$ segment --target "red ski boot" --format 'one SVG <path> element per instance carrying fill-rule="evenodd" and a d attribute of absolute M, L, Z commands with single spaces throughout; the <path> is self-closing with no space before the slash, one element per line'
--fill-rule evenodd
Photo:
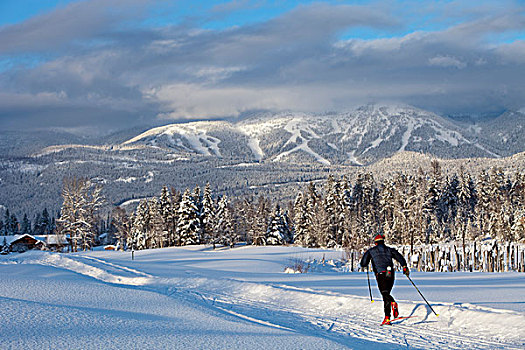
<path fill-rule="evenodd" d="M 385 316 L 385 317 L 381 325 L 391 325 L 390 318 L 389 316 Z"/>
<path fill-rule="evenodd" d="M 398 306 L 397 302 L 392 302 L 391 305 L 393 314 L 393 318 L 397 318 L 399 315 Z"/>

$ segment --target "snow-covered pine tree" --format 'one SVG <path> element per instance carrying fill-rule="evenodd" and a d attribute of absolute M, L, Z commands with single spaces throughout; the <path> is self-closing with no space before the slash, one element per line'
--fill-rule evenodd
<path fill-rule="evenodd" d="M 517 209 L 514 215 L 514 220 L 515 218 L 512 228 L 511 235 L 511 239 L 513 242 L 517 242 L 524 243 L 525 241 L 525 210 L 523 209 Z"/>
<path fill-rule="evenodd" d="M 148 231 L 150 219 L 149 213 L 148 202 L 146 199 L 140 201 L 136 209 L 132 223 L 131 234 L 131 246 L 128 242 L 128 247 L 137 250 L 148 249 Z"/>
<path fill-rule="evenodd" d="M 341 211 L 339 215 L 340 226 L 341 232 L 341 245 L 344 247 L 350 247 L 351 237 L 351 219 L 350 221 L 352 208 L 351 203 L 351 186 L 346 176 L 344 176 L 340 181 L 339 187 L 341 188 L 339 201 L 341 206 Z"/>
<path fill-rule="evenodd" d="M 335 180 L 334 176 L 330 174 L 327 181 L 325 191 L 326 194 L 323 202 L 324 210 L 326 214 L 326 226 L 323 232 L 322 241 L 322 245 L 331 248 L 341 245 L 340 234 L 341 233 L 340 228 L 339 216 L 341 211 L 341 207 L 339 201 L 340 196 L 339 191 L 339 185 Z"/>
<path fill-rule="evenodd" d="M 186 189 L 182 197 L 179 208 L 178 215 L 178 220 L 177 231 L 180 238 L 181 245 L 191 245 L 199 243 L 198 238 L 198 231 L 199 227 L 198 216 L 198 209 L 193 199 L 189 189 Z"/>
<path fill-rule="evenodd" d="M 250 230 L 253 232 L 252 241 L 253 245 L 266 245 L 266 237 L 267 221 L 269 216 L 271 212 L 271 201 L 267 198 L 261 195 L 258 199 L 256 206 L 254 219 L 252 221 L 252 226 Z"/>
<path fill-rule="evenodd" d="M 159 210 L 161 218 L 161 222 L 162 238 L 161 246 L 171 246 L 175 244 L 172 241 L 174 234 L 175 229 L 173 216 L 174 212 L 171 196 L 167 186 L 163 186 L 159 199 Z"/>
<path fill-rule="evenodd" d="M 294 204 L 294 243 L 302 246 L 306 246 L 306 238 L 310 225 L 309 220 L 309 216 L 307 212 L 307 203 L 305 198 L 302 192 L 299 192 L 296 197 Z"/>
<path fill-rule="evenodd" d="M 375 181 L 371 173 L 360 173 L 358 175 L 352 191 L 352 203 L 356 214 L 352 216 L 354 218 L 353 231 L 356 236 L 355 239 L 355 244 L 359 247 L 370 243 L 372 235 L 380 231 L 378 208 L 379 206 L 378 192 L 375 183 Z"/>
<path fill-rule="evenodd" d="M 442 190 L 442 176 L 440 163 L 436 160 L 431 160 L 431 171 L 428 178 L 425 196 L 425 201 L 423 205 L 423 212 L 425 215 L 427 222 L 426 238 L 425 243 L 436 243 L 441 236 L 442 228 L 441 222 L 442 212 L 441 192 Z"/>
<path fill-rule="evenodd" d="M 476 208 L 476 212 L 477 226 L 479 230 L 479 235 L 476 237 L 479 239 L 483 239 L 489 235 L 489 221 L 491 206 L 491 202 L 490 178 L 485 170 L 482 170 L 477 179 L 476 188 L 478 196 L 478 202 Z"/>
<path fill-rule="evenodd" d="M 516 172 L 514 176 L 514 180 L 511 185 L 510 190 L 511 204 L 512 202 L 513 207 L 518 209 L 525 208 L 525 175 L 518 172 Z"/>
<path fill-rule="evenodd" d="M 173 233 L 169 238 L 170 246 L 181 246 L 180 237 L 178 231 L 178 223 L 179 219 L 178 215 L 182 198 L 181 193 L 172 187 L 170 191 L 171 192 L 172 210 L 172 215 L 171 215 L 173 222 L 172 221 Z"/>
<path fill-rule="evenodd" d="M 455 237 L 452 233 L 454 227 L 457 214 L 458 196 L 459 188 L 460 184 L 457 175 L 453 175 L 451 178 L 447 177 L 445 181 L 444 189 L 441 197 L 442 209 L 442 216 L 441 221 L 443 229 L 442 230 L 442 236 L 439 240 L 440 242 L 449 241 Z"/>
<path fill-rule="evenodd" d="M 167 239 L 166 232 L 164 229 L 164 224 L 161 210 L 158 198 L 154 197 L 149 200 L 148 206 L 149 214 L 148 214 L 150 219 L 148 229 L 147 228 L 148 236 L 148 248 L 163 248 Z"/>
<path fill-rule="evenodd" d="M 322 197 L 318 192 L 313 182 L 310 182 L 307 187 L 306 202 L 306 212 L 308 217 L 307 221 L 309 224 L 308 230 L 304 234 L 304 240 L 306 247 L 319 247 L 321 243 L 322 230 L 326 221 L 326 215 L 322 203 Z"/>
<path fill-rule="evenodd" d="M 126 249 L 129 250 L 138 250 L 138 240 L 140 233 L 136 224 L 137 223 L 136 212 L 133 212 L 129 218 L 129 231 L 126 237 Z"/>
<path fill-rule="evenodd" d="M 202 201 L 202 207 L 200 219 L 201 219 L 201 229 L 202 235 L 201 239 L 204 244 L 208 244 L 211 239 L 213 228 L 213 224 L 215 212 L 215 207 L 214 202 L 212 197 L 212 193 L 210 183 L 208 182 L 205 187 L 203 192 Z"/>
<path fill-rule="evenodd" d="M 474 233 L 473 229 L 474 221 L 474 212 L 477 200 L 475 185 L 469 173 L 466 173 L 463 167 L 460 168 L 459 183 L 459 188 L 457 198 L 457 218 L 455 222 L 455 239 L 462 241 L 463 252 L 463 256 L 466 256 L 466 242 L 474 239 Z M 465 265 L 461 268 L 466 269 Z"/>
<path fill-rule="evenodd" d="M 280 205 L 277 204 L 272 216 L 270 216 L 269 222 L 266 234 L 266 245 L 280 245 L 284 244 L 289 243 L 291 233 L 288 225 L 288 221 L 286 217 L 286 213 L 282 212 Z"/>
<path fill-rule="evenodd" d="M 196 217 L 197 219 L 195 223 L 196 227 L 196 236 L 197 236 L 195 245 L 201 243 L 202 238 L 203 234 L 203 223 L 204 219 L 203 214 L 203 208 L 201 190 L 199 186 L 197 185 L 194 189 L 193 193 L 192 193 L 191 197 L 194 203 L 196 210 Z"/>
<path fill-rule="evenodd" d="M 394 220 L 394 214 L 396 206 L 395 207 L 396 198 L 399 198 L 399 193 L 396 192 L 396 188 L 394 179 L 386 179 L 382 184 L 380 192 L 379 200 L 380 208 L 379 212 L 382 223 L 382 229 L 385 234 L 391 238 L 397 236 L 394 232 L 394 226 L 396 222 Z M 391 241 L 395 244 L 395 238 Z M 402 174 L 398 174 L 398 177 L 402 176 Z"/>
<path fill-rule="evenodd" d="M 222 196 L 217 199 L 217 202 L 215 212 L 212 223 L 212 232 L 211 236 L 210 241 L 213 246 L 213 249 L 215 249 L 217 244 L 222 244 L 223 238 L 223 231 L 226 220 L 228 202 L 226 196 Z"/>
<path fill-rule="evenodd" d="M 238 240 L 238 233 L 235 223 L 234 215 L 232 209 L 225 196 L 224 197 L 224 202 L 223 206 L 222 215 L 220 222 L 220 227 L 221 235 L 220 242 L 225 246 L 232 248 L 234 247 Z"/>

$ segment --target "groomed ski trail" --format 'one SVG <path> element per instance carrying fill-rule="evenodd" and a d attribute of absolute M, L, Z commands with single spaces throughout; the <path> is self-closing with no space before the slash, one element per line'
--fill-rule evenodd
<path fill-rule="evenodd" d="M 382 308 L 373 307 L 367 298 L 305 288 L 294 287 L 283 284 L 269 284 L 239 281 L 234 279 L 216 279 L 194 274 L 167 278 L 153 275 L 116 263 L 84 255 L 66 255 L 43 252 L 30 252 L 8 260 L 9 263 L 38 264 L 64 269 L 110 284 L 156 292 L 174 298 L 181 298 L 242 319 L 268 326 L 326 338 L 354 348 L 361 341 L 381 343 L 387 348 L 464 349 L 522 349 L 525 344 L 519 334 L 519 330 L 503 332 L 511 324 L 525 324 L 525 315 L 517 312 L 464 305 L 459 306 L 445 303 L 432 304 L 440 316 L 436 317 L 423 302 L 397 301 L 404 315 L 419 317 L 401 321 L 389 327 L 380 327 Z"/>

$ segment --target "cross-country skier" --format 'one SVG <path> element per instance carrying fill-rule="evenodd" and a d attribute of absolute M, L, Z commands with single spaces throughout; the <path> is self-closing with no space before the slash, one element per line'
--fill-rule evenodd
<path fill-rule="evenodd" d="M 399 262 L 403 268 L 403 273 L 408 276 L 409 272 L 406 261 L 402 255 L 394 248 L 386 246 L 384 242 L 386 236 L 379 234 L 374 238 L 375 246 L 366 251 L 362 258 L 360 265 L 364 268 L 369 265 L 370 260 L 372 260 L 372 265 L 377 281 L 378 286 L 384 302 L 384 307 L 385 317 L 381 325 L 390 325 L 391 309 L 393 314 L 393 318 L 397 318 L 399 315 L 398 306 L 394 299 L 390 293 L 394 284 L 395 276 L 392 257 Z"/>

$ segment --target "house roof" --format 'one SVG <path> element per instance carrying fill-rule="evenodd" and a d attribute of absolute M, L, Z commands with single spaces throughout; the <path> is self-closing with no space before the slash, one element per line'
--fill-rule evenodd
<path fill-rule="evenodd" d="M 69 244 L 68 237 L 67 237 L 63 235 L 36 235 L 38 236 L 33 236 L 37 239 L 42 241 L 48 245 L 57 245 L 60 241 L 60 244 L 65 245 Z"/>
<path fill-rule="evenodd" d="M 4 246 L 4 241 L 9 245 L 11 245 L 24 238 L 27 237 L 34 239 L 43 243 L 45 243 L 45 242 L 39 239 L 34 236 L 27 234 L 24 234 L 20 235 L 16 235 L 4 236 L 0 236 L 0 245 Z"/>

